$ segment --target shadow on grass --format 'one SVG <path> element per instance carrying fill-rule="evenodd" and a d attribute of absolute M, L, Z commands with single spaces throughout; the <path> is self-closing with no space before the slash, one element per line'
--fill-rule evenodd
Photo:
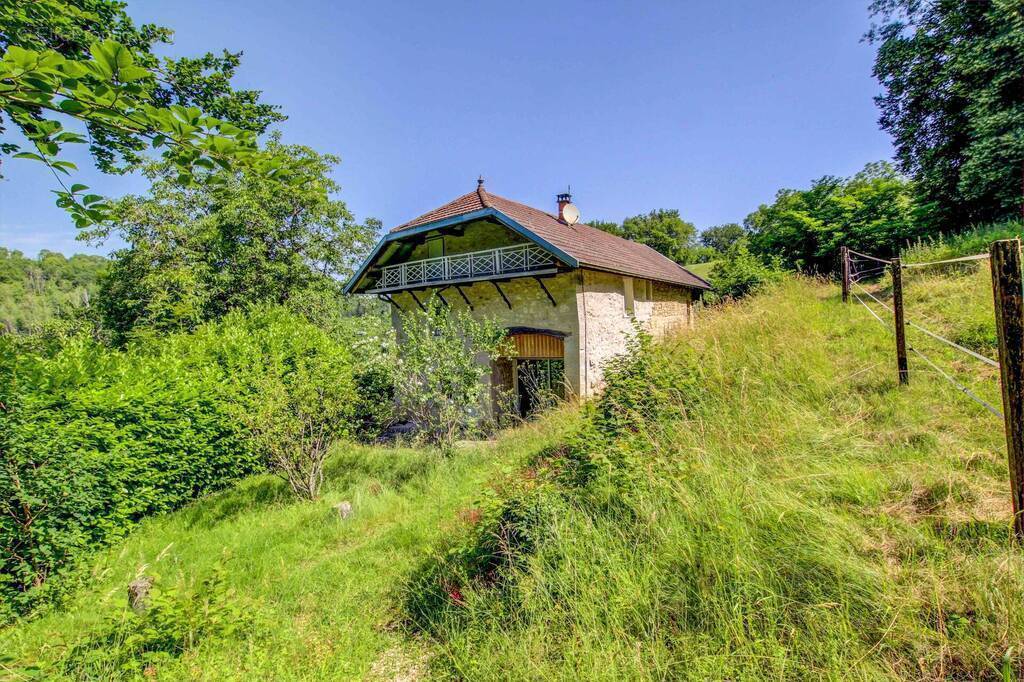
<path fill-rule="evenodd" d="M 439 461 L 439 455 L 425 450 L 376 448 L 340 444 L 326 463 L 324 471 L 325 478 L 324 491 L 344 490 L 367 480 L 398 490 L 430 473 Z M 295 497 L 284 480 L 267 474 L 245 480 L 235 486 L 197 501 L 181 511 L 186 527 L 191 529 L 210 528 L 249 512 L 295 501 Z"/>

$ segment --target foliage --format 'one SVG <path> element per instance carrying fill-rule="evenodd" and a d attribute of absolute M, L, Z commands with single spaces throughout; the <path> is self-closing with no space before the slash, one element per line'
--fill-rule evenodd
<path fill-rule="evenodd" d="M 239 164 L 284 183 L 289 175 L 281 160 L 258 150 L 256 136 L 280 117 L 275 108 L 259 103 L 257 91 L 233 91 L 229 84 L 240 57 L 236 54 L 159 62 L 151 51 L 155 43 L 169 41 L 169 30 L 148 25 L 138 30 L 124 12 L 124 3 L 107 0 L 40 0 L 32 3 L 4 0 L 0 4 L 0 132 L 12 123 L 32 146 L 31 152 L 10 141 L 0 144 L 0 152 L 47 164 L 62 187 L 56 192 L 58 205 L 68 210 L 79 228 L 105 221 L 110 204 L 81 184 L 66 185 L 61 178 L 77 168 L 63 157 L 63 145 L 89 143 L 99 168 L 107 172 L 123 171 L 139 163 L 146 148 L 160 149 L 163 159 L 177 170 L 180 184 L 190 184 L 197 175 L 207 182 L 220 182 L 218 172 Z M 63 127 L 67 117 L 85 125 L 87 135 Z"/>
<path fill-rule="evenodd" d="M 808 272 L 828 272 L 837 267 L 839 247 L 843 246 L 885 257 L 897 252 L 901 243 L 923 235 L 911 197 L 912 185 L 885 162 L 869 164 L 852 178 L 844 179 L 828 176 L 815 180 L 807 190 L 782 189 L 772 204 L 762 205 L 745 219 L 745 224 L 750 233 L 750 251 L 766 257 L 779 257 L 785 266 Z"/>
<path fill-rule="evenodd" d="M 9 609 L 22 611 L 48 596 L 45 581 L 91 549 L 120 537 L 143 517 L 171 509 L 258 469 L 258 459 L 225 407 L 221 379 L 212 371 L 201 371 L 174 353 L 113 353 L 90 340 L 74 337 L 50 357 L 19 347 L 15 337 L 0 337 L 0 404 L 4 405 L 0 417 L 0 549 L 0 592 Z"/>
<path fill-rule="evenodd" d="M 217 323 L 202 326 L 194 332 L 140 340 L 119 352 L 80 335 L 52 338 L 0 336 L 0 554 L 0 596 L 15 613 L 60 596 L 61 584 L 49 579 L 71 568 L 90 551 L 120 537 L 146 516 L 173 509 L 265 466 L 288 442 L 304 444 L 293 429 L 321 390 L 335 401 L 311 420 L 329 435 L 362 433 L 374 435 L 387 425 L 365 420 L 364 403 L 377 395 L 357 396 L 358 376 L 381 365 L 381 340 L 362 337 L 359 319 L 327 333 L 293 312 L 265 307 L 231 313 Z"/>
<path fill-rule="evenodd" d="M 120 678 L 127 675 L 144 678 L 156 676 L 161 668 L 195 649 L 207 639 L 225 640 L 241 636 L 254 629 L 247 601 L 227 584 L 226 563 L 222 561 L 215 564 L 210 574 L 197 585 L 188 589 L 174 585 L 163 587 L 158 577 L 154 577 L 144 610 L 119 609 L 109 614 L 99 630 L 71 644 L 66 653 L 53 667 L 64 675 L 78 679 L 95 679 L 108 676 Z"/>
<path fill-rule="evenodd" d="M 702 231 L 700 235 L 700 240 L 701 244 L 714 250 L 719 253 L 725 253 L 733 244 L 746 236 L 746 231 L 741 225 L 734 223 L 727 223 L 710 227 Z"/>
<path fill-rule="evenodd" d="M 465 311 L 452 312 L 438 300 L 431 299 L 425 311 L 401 311 L 401 352 L 397 359 L 395 370 L 395 390 L 399 410 L 415 424 L 428 441 L 449 452 L 458 436 L 476 433 L 487 419 L 486 390 L 482 380 L 491 371 L 490 362 L 502 355 L 508 356 L 511 352 L 502 329 L 491 320 L 476 320 Z"/>
<path fill-rule="evenodd" d="M 204 638 L 197 647 L 160 665 L 158 678 L 384 679 L 646 679 L 652 677 L 707 679 L 1020 679 L 1023 660 L 1018 644 L 1024 637 L 1024 555 L 1010 542 L 1004 437 L 994 418 L 932 372 L 918 371 L 909 386 L 898 387 L 891 361 L 891 338 L 858 304 L 840 305 L 838 286 L 791 276 L 760 296 L 703 312 L 700 325 L 680 338 L 657 345 L 622 385 L 616 414 L 648 417 L 626 420 L 633 435 L 614 443 L 582 432 L 578 410 L 564 408 L 444 457 L 432 450 L 338 445 L 327 465 L 323 497 L 316 503 L 295 502 L 280 479 L 260 475 L 156 519 L 90 563 L 88 577 L 60 611 L 0 631 L 0 658 L 7 666 L 34 665 L 54 679 L 66 644 L 87 640 L 123 602 L 124 587 L 144 565 L 161 574 L 161 586 L 186 589 L 207 576 L 227 545 L 237 557 L 224 577 L 265 629 Z M 447 550 L 473 547 L 490 541 L 495 564 L 510 567 L 505 581 L 487 580 L 422 584 L 446 606 L 427 637 L 399 621 L 427 567 L 449 561 Z M 918 313 L 956 324 L 966 308 L 991 314 L 991 297 L 981 281 L 970 297 L 959 294 L 966 277 L 937 275 L 905 288 L 933 301 Z M 529 529 L 531 537 L 488 534 L 513 495 L 541 506 L 507 505 L 508 530 Z M 957 378 L 972 373 L 999 395 L 986 366 L 963 364 Z M 352 500 L 356 513 L 340 523 L 331 505 Z M 569 452 L 577 462 L 603 462 L 578 476 L 566 465 Z M 621 462 L 628 476 L 605 477 L 606 462 Z M 528 485 L 546 492 L 527 499 Z"/>
<path fill-rule="evenodd" d="M 103 280 L 98 302 L 104 326 L 122 341 L 136 331 L 159 332 L 186 330 L 247 305 L 264 303 L 293 304 L 305 312 L 327 315 L 340 298 L 340 279 L 346 276 L 370 245 L 375 224 L 357 225 L 342 201 L 329 197 L 339 188 L 329 175 L 337 159 L 301 146 L 287 146 L 273 139 L 268 146 L 269 154 L 288 159 L 298 185 L 286 191 L 262 174 L 243 171 L 232 175 L 224 186 L 180 187 L 173 166 L 152 167 L 146 172 L 153 182 L 148 196 L 130 196 L 118 202 L 113 211 L 113 232 L 129 245 L 115 252 L 113 265 Z M 104 227 L 88 233 L 94 239 L 106 238 L 112 231 Z"/>
<path fill-rule="evenodd" d="M 102 256 L 77 254 L 68 258 L 57 252 L 42 250 L 36 258 L 25 257 L 21 252 L 0 247 L 0 333 L 6 333 L 37 331 L 53 319 L 74 309 L 88 306 L 97 293 L 99 278 L 108 265 L 108 260 Z"/>
<path fill-rule="evenodd" d="M 650 212 L 625 219 L 621 225 L 605 221 L 591 221 L 590 225 L 624 238 L 647 245 L 678 263 L 684 263 L 690 261 L 690 250 L 694 245 L 696 229 L 692 224 L 683 220 L 676 209 L 657 209 Z"/>
<path fill-rule="evenodd" d="M 295 494 L 310 501 L 318 498 L 324 475 L 323 468 L 329 449 L 337 440 L 353 436 L 356 430 L 353 418 L 358 402 L 351 351 L 324 332 L 305 325 L 277 325 L 266 333 L 286 335 L 287 354 L 271 358 L 276 365 L 256 376 L 251 390 L 255 399 L 242 407 L 240 417 L 253 433 L 255 443 L 267 461 L 269 468 L 287 481 Z"/>
<path fill-rule="evenodd" d="M 749 250 L 746 240 L 742 240 L 733 244 L 723 257 L 715 262 L 710 272 L 709 278 L 714 294 L 719 297 L 738 298 L 758 292 L 768 285 L 780 281 L 784 274 L 778 258 L 774 258 L 767 263 Z"/>
<path fill-rule="evenodd" d="M 878 49 L 873 71 L 885 91 L 876 100 L 881 111 L 880 126 L 893 136 L 900 168 L 915 179 L 914 192 L 930 231 L 959 231 L 977 223 L 1001 220 L 1018 215 L 1022 207 L 1021 174 L 1024 163 L 1024 90 L 1020 86 L 1020 75 L 1024 70 L 1024 6 L 1017 0 L 986 0 L 974 2 L 901 0 L 875 0 L 870 7 L 880 22 L 866 36 Z"/>

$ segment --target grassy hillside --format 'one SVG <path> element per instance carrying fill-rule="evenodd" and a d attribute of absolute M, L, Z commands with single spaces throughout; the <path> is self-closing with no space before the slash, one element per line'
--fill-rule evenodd
<path fill-rule="evenodd" d="M 581 415 L 565 410 L 445 460 L 418 450 L 338 449 L 326 498 L 318 504 L 294 504 L 272 478 L 258 478 L 178 512 L 146 523 L 127 541 L 100 556 L 63 608 L 0 633 L 7 670 L 40 664 L 47 676 L 117 677 L 119 668 L 140 673 L 148 663 L 160 678 L 413 679 L 430 675 L 480 679 L 730 678 L 735 679 L 1016 679 L 1021 676 L 1024 629 L 1024 555 L 1009 544 L 1009 504 L 1001 423 L 913 358 L 911 386 L 898 388 L 889 334 L 857 303 L 843 306 L 833 284 L 794 279 L 746 303 L 708 312 L 697 330 L 656 348 L 616 379 L 609 397 Z M 992 307 L 984 267 L 917 274 L 907 283 L 910 309 L 990 352 L 984 312 Z M 140 619 L 125 609 L 126 584 L 140 572 L 159 576 L 158 618 Z M 920 347 L 996 400 L 991 373 L 917 340 Z M 351 499 L 354 516 L 340 522 L 331 505 Z M 884 297 L 885 280 L 870 287 Z"/>

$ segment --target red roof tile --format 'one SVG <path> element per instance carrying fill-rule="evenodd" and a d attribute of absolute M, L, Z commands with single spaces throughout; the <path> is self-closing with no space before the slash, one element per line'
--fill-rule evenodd
<path fill-rule="evenodd" d="M 567 225 L 558 220 L 556 216 L 520 203 L 489 193 L 480 185 L 477 189 L 393 229 L 392 234 L 439 220 L 450 218 L 487 208 L 496 209 L 552 245 L 574 258 L 584 267 L 698 288 L 710 288 L 708 283 L 648 246 L 622 238 L 584 224 Z"/>

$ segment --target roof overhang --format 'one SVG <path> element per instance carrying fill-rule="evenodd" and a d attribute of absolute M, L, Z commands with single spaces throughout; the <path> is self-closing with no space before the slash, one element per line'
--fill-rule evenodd
<path fill-rule="evenodd" d="M 524 237 L 550 253 L 569 267 L 576 268 L 580 265 L 577 259 L 570 256 L 502 212 L 494 208 L 485 208 L 467 213 L 427 223 L 401 231 L 388 233 L 380 240 L 343 289 L 345 294 L 353 293 L 365 276 L 370 267 L 376 262 L 384 248 L 389 244 L 415 235 L 482 219 L 492 219 Z"/>

